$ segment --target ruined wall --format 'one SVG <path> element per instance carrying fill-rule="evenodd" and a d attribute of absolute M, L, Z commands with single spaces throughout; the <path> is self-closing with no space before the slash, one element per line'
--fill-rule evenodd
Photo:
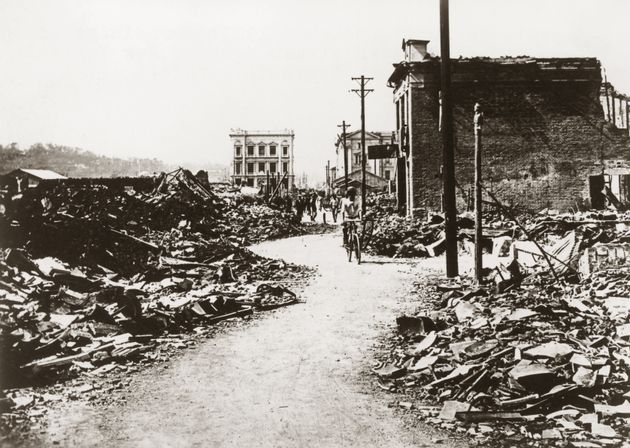
<path fill-rule="evenodd" d="M 428 210 L 439 210 L 441 206 L 442 190 L 440 173 L 442 158 L 441 138 L 439 128 L 439 92 L 436 84 L 426 82 L 423 88 L 411 87 L 410 104 L 409 139 L 411 163 L 411 184 L 410 193 L 412 197 L 414 215 L 423 216 Z"/>
<path fill-rule="evenodd" d="M 502 64 L 480 61 L 453 62 L 453 83 L 458 209 L 465 210 L 474 175 L 474 139 L 472 123 L 474 103 L 480 101 L 485 115 L 483 134 L 483 168 L 484 184 L 504 203 L 532 210 L 551 208 L 563 210 L 589 205 L 589 175 L 630 172 L 630 145 L 627 135 L 605 123 L 599 98 L 600 68 L 597 60 L 583 59 L 576 63 L 558 62 L 554 65 L 537 63 L 521 64 Z M 428 107 L 413 107 L 414 166 L 423 165 L 415 174 L 414 208 L 429 206 L 435 209 L 440 207 L 441 183 L 437 175 L 441 162 L 441 145 L 438 133 L 439 119 L 437 103 L 439 85 L 436 81 L 439 67 L 433 66 L 426 74 L 424 88 L 414 90 L 414 104 Z"/>

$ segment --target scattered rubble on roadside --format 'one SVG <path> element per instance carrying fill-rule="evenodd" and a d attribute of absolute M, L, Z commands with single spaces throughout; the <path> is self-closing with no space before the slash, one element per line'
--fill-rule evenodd
<path fill-rule="evenodd" d="M 573 214 L 542 214 L 526 219 L 526 232 L 514 229 L 508 236 L 484 231 L 489 252 L 484 259 L 486 279 L 481 287 L 464 277 L 435 283 L 429 299 L 416 314 L 397 318 L 398 334 L 388 357 L 373 370 L 381 388 L 405 394 L 404 402 L 418 403 L 416 411 L 424 421 L 470 435 L 484 445 L 496 443 L 511 447 L 517 444 L 586 447 L 617 446 L 630 438 L 630 223 L 625 215 L 611 212 Z M 487 224 L 490 231 L 505 225 L 505 220 Z"/>
<path fill-rule="evenodd" d="M 431 257 L 441 255 L 445 250 L 445 235 L 443 229 L 443 217 L 439 215 L 431 215 L 428 220 L 403 216 L 396 213 L 396 200 L 392 195 L 374 194 L 369 197 L 368 207 L 370 216 L 374 221 L 373 229 L 367 251 L 373 254 L 397 258 L 408 258 Z M 463 231 L 474 228 L 474 223 L 466 213 L 458 219 L 459 226 Z M 462 232 L 462 238 L 466 235 Z"/>
<path fill-rule="evenodd" d="M 1 379 L 6 393 L 0 394 L 0 428 L 3 433 L 33 415 L 47 398 L 30 392 L 25 386 L 50 384 L 80 378 L 92 378 L 160 359 L 164 349 L 187 347 L 185 334 L 203 334 L 211 325 L 226 319 L 246 317 L 255 312 L 298 303 L 294 288 L 312 272 L 307 268 L 255 255 L 245 247 L 255 242 L 305 233 L 295 216 L 257 203 L 239 203 L 239 197 L 219 197 L 184 169 L 162 176 L 152 191 L 136 191 L 99 185 L 67 186 L 61 183 L 50 188 L 28 190 L 14 198 L 0 217 L 0 232 L 3 236 L 0 253 L 0 350 L 2 354 Z M 89 381 L 78 387 L 77 394 L 87 393 Z"/>
<path fill-rule="evenodd" d="M 483 243 L 485 252 L 490 253 L 501 249 L 510 251 L 513 242 L 521 241 L 513 246 L 523 258 L 529 254 L 537 260 L 543 256 L 534 241 L 553 250 L 558 249 L 552 246 L 573 231 L 585 242 L 578 241 L 580 249 L 599 243 L 610 243 L 616 238 L 622 238 L 630 221 L 630 213 L 611 211 L 595 211 L 561 214 L 547 209 L 536 214 L 528 213 L 518 213 L 519 224 L 514 223 L 513 216 L 506 216 L 502 211 L 503 206 L 498 206 L 490 211 L 484 213 Z M 426 218 L 402 216 L 396 212 L 396 202 L 394 196 L 385 194 L 372 194 L 368 200 L 368 212 L 374 222 L 367 251 L 377 255 L 399 258 L 418 257 L 432 257 L 440 255 L 446 250 L 444 228 L 444 217 L 440 214 L 432 214 Z M 460 246 L 465 251 L 470 251 L 474 242 L 474 215 L 470 212 L 465 212 L 458 215 L 458 238 Z M 622 239 L 620 244 L 626 243 L 626 239 Z"/>

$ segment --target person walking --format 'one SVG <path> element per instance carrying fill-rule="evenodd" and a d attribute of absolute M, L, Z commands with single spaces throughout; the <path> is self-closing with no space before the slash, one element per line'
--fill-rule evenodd
<path fill-rule="evenodd" d="M 300 222 L 302 221 L 304 212 L 306 207 L 306 201 L 304 195 L 300 192 L 296 200 L 296 210 L 297 216 Z"/>
<path fill-rule="evenodd" d="M 318 201 L 319 197 L 316 191 L 313 191 L 313 192 L 310 198 L 311 221 L 315 221 L 317 214 Z"/>
<path fill-rule="evenodd" d="M 336 223 L 336 221 L 339 209 L 339 200 L 334 192 L 333 192 L 330 197 L 330 207 L 332 214 L 333 218 L 333 222 Z"/>

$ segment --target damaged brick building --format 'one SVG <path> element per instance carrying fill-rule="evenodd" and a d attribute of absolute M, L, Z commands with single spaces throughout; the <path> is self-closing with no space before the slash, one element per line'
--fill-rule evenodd
<path fill-rule="evenodd" d="M 474 173 L 474 139 L 472 121 L 474 103 L 482 104 L 485 116 L 483 132 L 483 171 L 484 185 L 506 204 L 533 211 L 549 208 L 564 211 L 588 208 L 602 208 L 611 201 L 630 202 L 630 143 L 628 124 L 628 98 L 617 93 L 615 120 L 603 110 L 601 65 L 596 58 L 557 58 L 506 57 L 502 58 L 462 58 L 452 60 L 452 82 L 454 109 L 455 150 L 458 211 L 464 211 L 472 205 L 472 185 Z M 387 84 L 394 89 L 397 121 L 397 134 L 402 156 L 398 161 L 398 198 L 400 207 L 412 216 L 441 209 L 442 188 L 440 175 L 442 155 L 440 131 L 440 60 L 427 52 L 427 40 L 407 40 L 403 42 L 405 60 L 395 65 Z"/>

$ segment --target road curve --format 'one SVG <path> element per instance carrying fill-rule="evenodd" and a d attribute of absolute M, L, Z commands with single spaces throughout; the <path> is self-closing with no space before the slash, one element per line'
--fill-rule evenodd
<path fill-rule="evenodd" d="M 97 408 L 81 402 L 68 403 L 50 411 L 45 430 L 31 443 L 35 446 L 108 447 L 405 447 L 433 446 L 432 438 L 444 439 L 440 446 L 455 446 L 456 442 L 421 427 L 408 427 L 387 404 L 395 398 L 385 393 L 375 392 L 369 383 L 374 379 L 366 375 L 377 339 L 394 323 L 394 318 L 406 306 L 400 300 L 410 288 L 419 267 L 408 263 L 347 263 L 338 234 L 306 236 L 264 243 L 253 249 L 260 254 L 318 267 L 319 273 L 302 292 L 305 303 L 285 308 L 253 322 L 245 328 L 235 328 L 204 341 L 197 347 L 174 359 L 167 368 L 153 368 L 135 375 L 123 402 Z"/>

